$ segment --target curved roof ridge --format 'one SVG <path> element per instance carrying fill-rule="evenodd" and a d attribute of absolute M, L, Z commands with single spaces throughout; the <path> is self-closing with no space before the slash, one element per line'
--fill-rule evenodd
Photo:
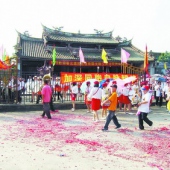
<path fill-rule="evenodd" d="M 144 55 L 144 52 L 132 44 L 131 43 L 131 48 L 140 53 Z"/>
<path fill-rule="evenodd" d="M 31 40 L 34 41 L 32 40 L 37 41 L 42 41 L 42 38 L 37 38 L 25 35 L 26 34 L 23 34 L 16 30 L 16 32 L 19 34 L 17 35 L 21 37 L 21 39 L 27 40 Z"/>
<path fill-rule="evenodd" d="M 94 37 L 109 38 L 113 38 L 112 35 L 113 31 L 108 32 L 104 33 L 97 34 L 93 33 L 95 34 L 88 34 L 82 33 L 84 34 L 80 33 L 74 33 L 62 31 L 53 29 L 47 27 L 42 24 L 43 30 L 46 32 L 48 32 L 52 34 L 56 34 L 70 36 L 75 36 L 79 37 L 77 36 L 82 37 Z"/>

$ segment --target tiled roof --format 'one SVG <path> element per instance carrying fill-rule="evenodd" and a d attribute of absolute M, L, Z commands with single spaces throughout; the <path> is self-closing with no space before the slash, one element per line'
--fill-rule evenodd
<path fill-rule="evenodd" d="M 52 51 L 53 47 L 51 46 L 44 46 L 44 44 L 43 39 L 39 38 L 34 38 L 19 34 L 18 42 L 16 46 L 15 46 L 18 51 L 19 56 L 23 58 L 27 57 L 37 59 L 51 59 L 52 57 Z M 79 52 L 79 48 L 75 48 L 71 47 L 70 48 L 66 47 L 56 47 L 57 55 L 57 60 L 77 61 L 79 61 L 78 52 Z M 144 53 L 142 52 L 138 49 L 131 45 L 132 46 L 122 47 L 125 50 L 130 53 L 130 58 L 129 56 L 128 62 L 143 62 L 144 60 Z M 101 50 L 93 48 L 82 48 L 85 58 L 86 61 L 102 61 L 101 58 Z M 120 49 L 118 46 L 118 49 L 105 49 L 109 56 L 108 60 L 113 62 L 116 61 L 120 61 L 121 59 Z M 149 60 L 152 61 L 151 57 Z"/>
<path fill-rule="evenodd" d="M 112 37 L 112 32 L 96 34 L 90 34 L 72 33 L 66 32 L 54 30 L 43 26 L 43 31 L 44 29 L 43 35 L 45 35 L 48 42 L 49 41 L 54 41 L 71 42 L 85 43 L 106 44 L 118 44 L 119 42 Z"/>
<path fill-rule="evenodd" d="M 112 31 L 111 31 L 107 33 L 101 33 L 103 32 L 94 34 L 88 34 L 76 33 L 66 32 L 59 30 L 49 28 L 43 25 L 42 24 L 43 28 L 43 31 L 48 34 L 48 33 L 51 34 L 60 35 L 64 35 L 68 37 L 74 37 L 72 36 L 79 37 L 93 38 L 100 37 L 107 38 L 111 38 L 112 36 Z"/>
<path fill-rule="evenodd" d="M 37 41 L 23 40 L 21 44 L 21 57 L 27 57 L 37 59 L 51 59 L 52 57 L 52 52 L 51 52 L 53 47 L 51 46 L 50 48 L 50 46 L 46 48 L 44 45 L 43 41 Z M 79 61 L 78 53 L 79 49 L 77 48 L 67 49 L 69 48 L 63 47 L 56 47 L 57 55 L 57 59 L 60 60 L 70 60 Z M 101 61 L 101 50 L 95 49 L 88 49 L 82 48 L 85 58 L 86 61 Z M 137 61 L 142 62 L 144 59 L 144 55 L 141 54 L 135 51 L 130 47 L 125 47 L 123 48 L 131 54 L 131 55 L 128 61 L 130 62 Z M 109 61 L 120 61 L 120 51 L 110 50 L 105 49 L 106 51 L 106 52 L 110 53 Z M 73 51 L 77 53 L 77 57 L 74 56 Z"/>
<path fill-rule="evenodd" d="M 68 42 L 83 43 L 104 44 L 117 44 L 119 43 L 115 40 L 111 38 L 99 38 L 101 37 L 97 38 L 98 37 L 94 38 L 78 37 L 69 37 L 60 35 L 50 34 L 47 39 L 47 41 L 57 41 Z"/>

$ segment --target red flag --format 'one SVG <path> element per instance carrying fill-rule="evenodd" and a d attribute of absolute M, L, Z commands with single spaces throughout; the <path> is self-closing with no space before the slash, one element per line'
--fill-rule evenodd
<path fill-rule="evenodd" d="M 149 66 L 148 61 L 148 57 L 147 46 L 146 44 L 146 49 L 144 59 L 144 70 L 147 74 L 148 72 L 148 64 Z"/>

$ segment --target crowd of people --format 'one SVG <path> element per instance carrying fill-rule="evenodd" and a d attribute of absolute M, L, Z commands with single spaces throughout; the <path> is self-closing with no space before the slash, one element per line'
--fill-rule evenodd
<path fill-rule="evenodd" d="M 147 116 L 150 111 L 151 113 L 150 107 L 154 98 L 156 101 L 155 105 L 162 108 L 162 104 L 163 98 L 166 102 L 167 110 L 170 114 L 170 81 L 163 83 L 156 81 L 152 84 L 146 81 L 144 81 L 139 84 L 138 80 L 129 83 L 125 83 L 123 87 L 118 85 L 116 80 L 111 82 L 110 83 L 110 79 L 107 79 L 100 88 L 100 81 L 95 81 L 92 85 L 90 81 L 86 81 L 85 99 L 85 103 L 87 107 L 87 112 L 93 112 L 93 121 L 99 121 L 99 117 L 98 112 L 102 106 L 102 113 L 101 115 L 102 119 L 106 119 L 106 123 L 103 130 L 108 130 L 108 125 L 112 119 L 116 127 L 116 128 L 120 128 L 121 124 L 119 123 L 117 118 L 115 112 L 118 109 L 126 114 L 132 114 L 132 107 L 137 107 L 137 113 L 139 121 L 139 129 L 144 130 L 143 120 L 150 126 L 152 126 L 153 122 L 149 120 Z M 72 111 L 76 110 L 75 109 L 75 103 L 78 86 L 77 88 L 75 81 L 72 85 L 72 92 L 73 98 L 72 96 L 73 106 Z"/>
<path fill-rule="evenodd" d="M 141 130 L 144 129 L 143 122 L 144 120 L 150 127 L 154 123 L 148 119 L 147 116 L 150 111 L 150 105 L 152 104 L 152 100 L 155 99 L 155 105 L 161 107 L 164 99 L 166 102 L 167 110 L 170 114 L 170 80 L 164 83 L 156 81 L 150 85 L 147 81 L 140 82 L 139 84 L 138 80 L 132 81 L 124 84 L 123 86 L 118 84 L 116 80 L 107 79 L 102 85 L 99 81 L 95 81 L 93 84 L 89 81 L 86 81 L 86 87 L 84 95 L 85 101 L 87 108 L 88 113 L 93 112 L 93 121 L 99 121 L 99 116 L 98 111 L 102 108 L 101 118 L 106 119 L 106 123 L 103 130 L 108 130 L 109 123 L 112 119 L 117 128 L 120 128 L 121 126 L 116 116 L 115 111 L 118 109 L 126 114 L 132 114 L 132 107 L 137 107 L 138 111 L 137 113 L 139 121 L 139 127 Z M 54 99 L 61 100 L 66 96 L 66 92 L 69 91 L 72 104 L 72 111 L 74 112 L 76 108 L 76 102 L 77 96 L 81 93 L 80 86 L 76 82 L 72 82 L 72 83 L 66 86 L 61 86 L 60 82 L 60 78 L 52 78 L 44 79 L 41 77 L 34 76 L 33 79 L 30 75 L 26 82 L 23 78 L 16 78 L 14 75 L 9 81 L 7 85 L 7 89 L 9 97 L 9 100 L 13 102 L 17 98 L 18 103 L 22 102 L 21 94 L 26 93 L 31 95 L 31 102 L 35 102 L 38 104 L 41 100 L 43 104 L 44 111 L 42 117 L 46 114 L 49 119 L 51 119 L 50 110 L 55 111 L 53 104 Z"/>
<path fill-rule="evenodd" d="M 8 81 L 6 84 L 2 81 L 1 80 L 0 91 L 0 101 L 4 102 L 13 103 L 16 101 L 19 103 L 17 104 L 21 104 L 23 95 L 27 96 L 31 96 L 32 97 L 28 97 L 30 102 L 38 104 L 42 98 L 41 95 L 41 91 L 43 83 L 43 78 L 40 76 L 29 76 L 28 79 L 23 78 L 14 76 L 12 76 Z M 68 91 L 69 87 L 69 85 L 67 84 L 61 86 L 60 81 L 60 77 L 52 77 L 50 80 L 50 85 L 52 88 L 53 100 L 55 101 L 59 101 L 63 102 L 63 98 L 64 100 L 66 97 L 66 92 Z"/>

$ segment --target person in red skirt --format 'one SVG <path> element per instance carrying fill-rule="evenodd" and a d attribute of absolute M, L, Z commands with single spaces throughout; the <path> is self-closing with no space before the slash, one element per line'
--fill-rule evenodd
<path fill-rule="evenodd" d="M 92 88 L 88 96 L 89 99 L 91 99 L 91 108 L 93 112 L 94 120 L 99 121 L 98 113 L 96 112 L 100 109 L 101 103 L 102 94 L 102 90 L 103 89 L 99 88 L 99 82 L 97 81 L 94 82 L 94 87 Z"/>
<path fill-rule="evenodd" d="M 90 85 L 90 81 L 87 81 L 86 84 L 87 86 L 85 92 L 85 103 L 87 107 L 88 111 L 87 109 L 87 113 L 90 113 L 91 109 L 91 100 L 87 99 L 89 98 L 87 97 L 90 92 L 92 88 Z"/>
<path fill-rule="evenodd" d="M 73 82 L 71 88 L 71 99 L 73 107 L 73 108 L 70 110 L 75 111 L 75 102 L 78 92 L 78 87 L 76 83 L 77 82 Z"/>
<path fill-rule="evenodd" d="M 127 110 L 126 110 L 128 106 L 128 109 L 130 112 L 131 102 L 129 98 L 129 91 L 130 91 L 128 87 L 128 83 L 127 83 L 123 85 L 125 86 L 124 87 L 122 91 L 123 96 L 122 97 L 122 102 L 124 105 L 124 111 L 127 115 L 128 114 Z"/>
<path fill-rule="evenodd" d="M 107 87 L 107 83 L 103 83 L 102 88 L 102 101 L 105 101 L 110 95 L 109 96 L 109 91 Z M 109 106 L 109 103 L 105 103 L 102 107 L 102 118 L 104 118 L 105 119 L 107 115 L 107 110 Z"/>

